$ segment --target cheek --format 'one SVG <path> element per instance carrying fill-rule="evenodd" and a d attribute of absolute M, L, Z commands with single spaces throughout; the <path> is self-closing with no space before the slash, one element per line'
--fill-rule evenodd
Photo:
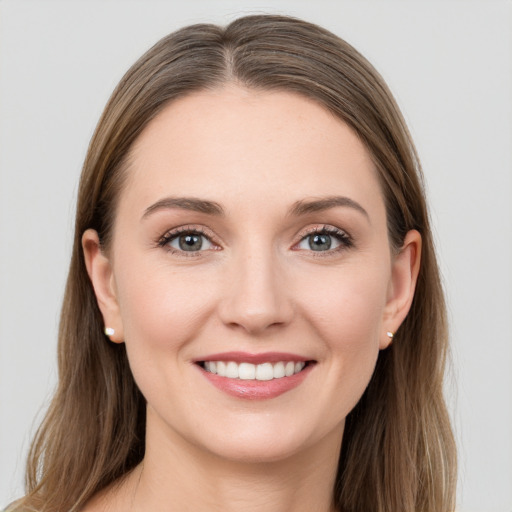
<path fill-rule="evenodd" d="M 321 280 L 317 274 L 315 281 L 316 286 L 308 285 L 304 279 L 303 315 L 306 319 L 308 328 L 314 330 L 310 339 L 321 340 L 325 351 L 326 375 L 333 394 L 337 396 L 341 402 L 338 412 L 343 417 L 354 407 L 368 384 L 374 369 L 379 352 L 379 344 L 383 328 L 382 321 L 387 292 L 388 274 L 384 266 L 370 266 L 346 269 L 334 278 Z M 305 289 L 309 290 L 306 297 Z"/>
<path fill-rule="evenodd" d="M 167 345 L 195 326 L 202 313 L 201 305 L 204 306 L 210 299 L 209 281 L 204 272 L 182 268 L 175 269 L 159 261 L 155 261 L 143 254 L 140 258 L 120 259 L 119 264 L 119 279 L 116 283 L 125 337 L 128 342 L 154 344 L 164 343 Z"/>
<path fill-rule="evenodd" d="M 352 265 L 342 268 L 337 272 L 313 273 L 305 274 L 301 281 L 301 289 L 296 291 L 302 298 L 304 315 L 308 317 L 311 323 L 321 332 L 324 339 L 329 340 L 329 344 L 334 350 L 342 346 L 351 351 L 357 352 L 365 342 L 378 342 L 383 314 L 385 305 L 389 278 L 389 272 L 384 265 L 371 264 L 367 265 Z"/>
<path fill-rule="evenodd" d="M 135 261 L 129 261 L 130 268 L 124 266 L 118 282 L 116 282 L 126 347 L 131 368 L 135 379 L 142 390 L 165 384 L 178 379 L 184 368 L 178 363 L 184 359 L 184 352 L 190 341 L 197 337 L 205 325 L 205 313 L 212 310 L 211 291 L 207 285 L 208 281 L 200 273 L 175 271 L 171 269 L 154 265 L 150 268 Z"/>

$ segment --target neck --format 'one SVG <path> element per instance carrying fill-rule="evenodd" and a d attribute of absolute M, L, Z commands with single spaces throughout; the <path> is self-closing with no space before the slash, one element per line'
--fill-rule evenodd
<path fill-rule="evenodd" d="M 274 461 L 251 462 L 227 460 L 218 456 L 182 442 L 176 442 L 173 435 L 165 435 L 148 425 L 145 460 L 129 477 L 126 485 L 132 489 L 125 496 L 131 495 L 129 511 L 140 512 L 155 510 L 166 512 L 181 510 L 232 512 L 237 511 L 251 512 L 264 510 L 268 512 L 309 512 L 313 510 L 320 512 L 331 512 L 335 510 L 332 501 L 342 433 L 342 429 L 299 452 Z"/>

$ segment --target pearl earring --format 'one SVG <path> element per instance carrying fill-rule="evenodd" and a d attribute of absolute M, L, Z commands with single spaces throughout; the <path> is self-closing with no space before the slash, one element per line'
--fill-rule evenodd
<path fill-rule="evenodd" d="M 394 333 L 390 331 L 387 331 L 386 335 L 387 335 L 390 340 L 392 340 L 394 336 Z"/>
<path fill-rule="evenodd" d="M 113 328 L 105 326 L 104 331 L 105 335 L 110 336 L 114 335 L 115 334 L 115 330 Z"/>

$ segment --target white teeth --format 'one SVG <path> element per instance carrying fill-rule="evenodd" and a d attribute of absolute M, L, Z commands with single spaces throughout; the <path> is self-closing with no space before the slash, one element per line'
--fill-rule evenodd
<path fill-rule="evenodd" d="M 226 377 L 226 363 L 222 361 L 218 361 L 217 363 L 216 361 L 216 372 L 219 376 Z"/>
<path fill-rule="evenodd" d="M 256 366 L 256 380 L 265 381 L 274 379 L 273 378 L 273 367 L 271 363 L 264 363 Z"/>
<path fill-rule="evenodd" d="M 228 362 L 226 366 L 226 377 L 231 378 L 237 378 L 239 377 L 239 373 L 238 366 L 235 362 Z"/>
<path fill-rule="evenodd" d="M 256 375 L 256 367 L 254 364 L 246 363 L 241 363 L 238 368 L 239 376 L 240 379 L 247 380 L 254 380 Z"/>
<path fill-rule="evenodd" d="M 257 380 L 264 381 L 286 377 L 289 377 L 301 371 L 305 366 L 305 362 L 292 362 L 294 361 L 271 363 L 269 362 L 256 365 L 246 362 L 238 364 L 232 361 L 204 361 L 204 369 L 209 372 L 216 374 L 222 377 L 232 378 L 246 380 Z"/>
<path fill-rule="evenodd" d="M 285 368 L 284 363 L 280 362 L 279 362 L 273 366 L 273 377 L 276 378 L 281 378 L 285 376 Z"/>

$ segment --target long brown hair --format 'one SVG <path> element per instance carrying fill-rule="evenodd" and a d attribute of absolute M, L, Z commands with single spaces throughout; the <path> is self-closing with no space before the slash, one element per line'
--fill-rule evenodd
<path fill-rule="evenodd" d="M 97 229 L 102 245 L 108 249 L 116 207 L 132 145 L 144 128 L 170 101 L 195 91 L 234 82 L 251 89 L 295 91 L 320 103 L 355 131 L 368 149 L 377 168 L 386 204 L 390 244 L 398 251 L 408 230 L 417 229 L 422 235 L 421 267 L 413 305 L 389 349 L 380 353 L 373 377 L 360 401 L 347 418 L 334 495 L 335 504 L 345 512 L 445 512 L 453 510 L 456 466 L 454 442 L 443 395 L 443 379 L 447 348 L 447 332 L 445 308 L 422 183 L 420 164 L 402 115 L 382 78 L 363 56 L 342 39 L 313 24 L 285 16 L 263 15 L 240 18 L 224 28 L 205 24 L 189 26 L 162 39 L 130 68 L 110 98 L 93 136 L 83 168 L 78 197 L 73 253 L 61 316 L 58 353 L 59 383 L 54 399 L 32 445 L 26 475 L 27 494 L 12 509 L 46 512 L 78 511 L 93 495 L 135 467 L 144 458 L 145 436 L 145 402 L 132 377 L 123 345 L 109 344 L 102 331 L 103 323 L 86 270 L 81 245 L 81 236 L 87 228 Z"/>

